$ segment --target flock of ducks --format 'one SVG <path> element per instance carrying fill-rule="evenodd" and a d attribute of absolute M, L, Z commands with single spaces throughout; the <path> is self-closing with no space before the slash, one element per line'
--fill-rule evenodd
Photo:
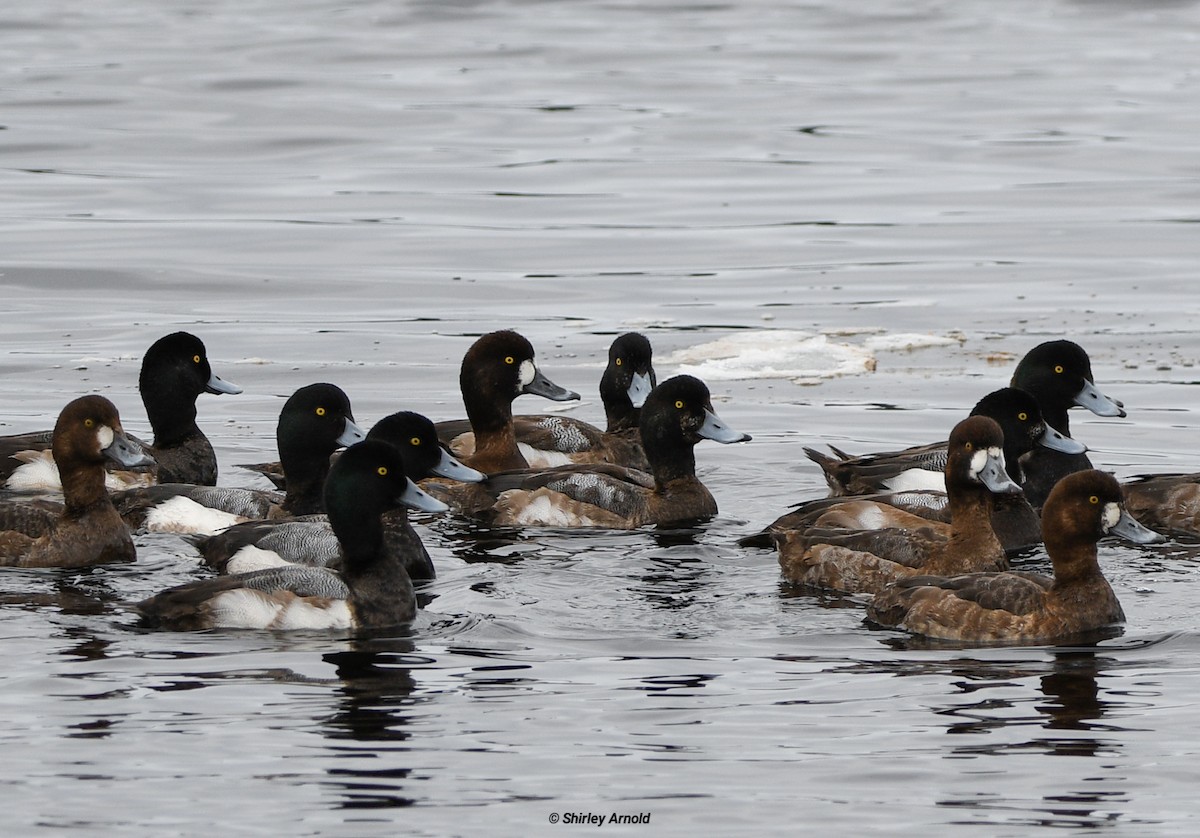
<path fill-rule="evenodd" d="M 564 402 L 580 396 L 552 382 L 536 365 L 532 344 L 514 331 L 496 331 L 478 338 L 464 357 L 459 378 L 467 419 L 435 423 L 413 412 L 392 413 L 366 432 L 356 423 L 346 394 L 327 382 L 301 387 L 286 401 L 277 425 L 278 462 L 243 466 L 272 480 L 275 492 L 217 486 L 216 454 L 195 420 L 199 394 L 237 394 L 241 389 L 213 374 L 203 342 L 184 331 L 162 337 L 145 354 L 138 386 L 155 438 L 147 443 L 125 434 L 115 405 L 99 395 L 76 398 L 63 409 L 53 431 L 0 437 L 0 472 L 10 496 L 0 503 L 0 565 L 28 567 L 77 567 L 136 558 L 131 529 L 182 533 L 218 575 L 164 591 L 136 605 L 144 625 L 171 628 L 380 628 L 408 623 L 418 610 L 414 585 L 436 578 L 434 564 L 408 518 L 408 510 L 458 513 L 493 525 L 628 528 L 681 525 L 715 516 L 717 501 L 696 475 L 694 446 L 706 439 L 726 444 L 750 440 L 718 418 L 705 383 L 685 374 L 657 383 L 649 340 L 634 332 L 614 340 L 600 385 L 606 427 L 559 415 L 513 415 L 513 400 L 526 393 Z M 984 396 L 943 442 L 861 456 L 804 449 L 825 475 L 831 495 L 802 502 L 740 544 L 776 550 L 784 578 L 796 585 L 868 596 L 867 619 L 927 637 L 976 644 L 1067 642 L 1089 638 L 1124 621 L 1123 612 L 1097 561 L 1097 542 L 1110 534 L 1143 544 L 1163 539 L 1154 529 L 1200 535 L 1200 474 L 1153 475 L 1122 484 L 1091 466 L 1084 446 L 1069 435 L 1068 408 L 1080 405 L 1101 416 L 1125 416 L 1123 406 L 1096 389 L 1087 353 L 1069 340 L 1035 346 L 1020 362 L 1009 386 Z M 1044 542 L 1054 576 L 1010 569 L 1010 558 Z M 16 497 L 16 492 L 61 492 L 61 499 Z"/>

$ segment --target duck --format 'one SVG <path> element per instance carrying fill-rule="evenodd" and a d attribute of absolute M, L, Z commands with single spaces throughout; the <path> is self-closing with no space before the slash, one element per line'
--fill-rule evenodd
<path fill-rule="evenodd" d="M 0 504 L 0 565 L 24 567 L 60 567 L 77 568 L 112 562 L 130 562 L 137 557 L 131 533 L 115 509 L 105 486 L 105 463 L 110 460 L 125 469 L 153 465 L 153 459 L 124 433 L 117 407 L 103 396 L 89 395 L 72 400 L 61 411 L 51 435 L 51 448 L 61 476 L 63 499 L 61 506 L 10 501 Z"/>
<path fill-rule="evenodd" d="M 607 424 L 604 430 L 578 418 L 556 415 L 518 415 L 512 419 L 518 447 L 530 468 L 575 463 L 609 463 L 644 470 L 649 469 L 638 431 L 640 409 L 649 393 L 657 383 L 650 341 L 641 333 L 629 332 L 617 337 L 610 345 L 607 365 L 601 378 L 599 391 L 605 410 Z M 441 424 L 442 437 L 452 446 L 453 453 L 462 458 L 470 458 L 475 451 L 474 435 L 467 420 Z"/>
<path fill-rule="evenodd" d="M 821 467 L 832 496 L 862 495 L 885 491 L 945 490 L 944 474 L 947 441 L 941 441 L 900 450 L 852 456 L 832 446 L 833 458 L 807 446 L 804 450 L 809 459 Z M 1021 459 L 1037 446 L 1068 454 L 1080 454 L 1088 451 L 1086 446 L 1054 428 L 1045 421 L 1037 401 L 1029 392 L 1010 386 L 993 391 L 978 401 L 969 414 L 987 416 L 1000 424 L 1004 437 L 1004 451 L 1007 470 L 1015 483 L 1025 482 Z"/>
<path fill-rule="evenodd" d="M 1020 360 L 1011 380 L 1011 385 L 1029 392 L 1038 402 L 1045 421 L 1065 435 L 1070 435 L 1068 409 L 1080 405 L 1100 417 L 1127 417 L 1123 403 L 1105 394 L 1095 385 L 1090 358 L 1085 350 L 1075 342 L 1063 339 L 1045 342 L 1033 348 Z M 1066 474 L 1093 468 L 1090 460 L 1085 453 L 1068 453 L 1040 447 L 1030 453 L 1021 464 L 1025 474 L 1023 486 L 1027 500 L 1036 510 L 1042 506 L 1054 485 Z"/>
<path fill-rule="evenodd" d="M 1006 553 L 991 526 L 991 509 L 996 495 L 1021 492 L 1005 468 L 1002 431 L 998 423 L 986 416 L 971 416 L 958 423 L 950 434 L 945 479 L 952 518 L 948 534 L 940 533 L 919 517 L 894 509 L 900 524 L 879 529 L 846 529 L 836 515 L 819 517 L 813 526 L 773 532 L 784 577 L 792 583 L 845 592 L 875 594 L 894 579 L 919 573 L 951 574 L 981 570 L 1008 569 Z"/>
<path fill-rule="evenodd" d="M 402 557 L 385 546 L 383 514 L 403 514 L 404 507 L 437 513 L 447 508 L 419 489 L 407 476 L 402 450 L 380 440 L 365 440 L 348 448 L 332 466 L 324 488 L 324 505 L 339 546 L 340 572 L 328 568 L 291 565 L 194 581 L 154 595 L 134 606 L 145 627 L 184 630 L 223 628 L 292 629 L 380 629 L 409 624 L 417 613 L 417 600 Z"/>
<path fill-rule="evenodd" d="M 323 513 L 323 486 L 334 450 L 365 440 L 365 432 L 355 423 L 349 398 L 342 389 L 330 383 L 317 383 L 298 388 L 283 406 L 277 427 L 276 437 L 281 462 L 288 478 L 286 494 L 259 490 L 172 483 L 113 492 L 113 502 L 130 526 L 154 532 L 192 533 L 216 531 L 242 521 Z"/>
<path fill-rule="evenodd" d="M 1046 549 L 1053 567 L 1053 577 L 1031 572 L 995 572 L 948 576 L 916 575 L 899 580 L 876 596 L 867 608 L 867 619 L 877 625 L 900 628 L 924 637 L 963 643 L 1017 645 L 1080 641 L 1125 622 L 1122 607 L 1098 563 L 1097 541 L 1113 534 L 1139 545 L 1161 541 L 1163 537 L 1138 523 L 1124 507 L 1120 485 L 1112 475 L 1093 469 L 1068 474 L 1055 486 L 1042 509 Z"/>
<path fill-rule="evenodd" d="M 1139 522 L 1153 529 L 1186 536 L 1200 536 L 1200 472 L 1188 473 L 1170 473 L 1138 475 L 1122 483 L 1122 489 L 1126 508 Z"/>
<path fill-rule="evenodd" d="M 339 545 L 326 517 L 321 520 L 299 519 L 253 521 L 237 524 L 213 535 L 199 534 L 184 537 L 198 549 L 206 563 L 222 573 L 233 574 L 266 567 L 293 564 L 331 567 L 339 558 Z M 401 410 L 378 421 L 367 434 L 366 440 L 381 440 L 404 450 L 408 478 L 417 481 L 433 475 L 461 482 L 481 482 L 486 475 L 462 464 L 440 445 L 433 422 L 420 413 Z M 427 582 L 437 577 L 430 557 L 409 521 L 406 513 L 388 511 L 383 518 L 386 544 L 404 558 L 406 571 L 413 582 Z"/>
<path fill-rule="evenodd" d="M 945 469 L 947 442 L 940 442 L 898 451 L 851 457 L 833 447 L 836 460 L 808 447 L 805 453 L 823 469 L 833 500 L 804 502 L 769 526 L 758 538 L 742 539 L 748 546 L 767 546 L 771 530 L 795 528 L 840 509 L 841 527 L 874 528 L 903 525 L 888 506 L 940 523 L 929 525 L 949 536 L 950 508 L 945 496 Z M 1014 482 L 1023 486 L 1025 479 L 1023 463 L 1037 446 L 1070 454 L 1086 452 L 1086 447 L 1045 423 L 1035 398 L 1020 388 L 1006 387 L 985 395 L 970 413 L 995 419 L 1003 431 L 1005 468 Z M 998 494 L 993 505 L 992 527 L 1010 556 L 1041 544 L 1040 518 L 1022 493 Z"/>
<path fill-rule="evenodd" d="M 461 459 L 464 464 L 488 474 L 506 470 L 529 468 L 529 463 L 517 444 L 511 403 L 520 395 L 530 393 L 556 401 L 579 400 L 579 394 L 561 387 L 548 379 L 536 365 L 533 345 L 524 337 L 513 330 L 500 330 L 483 335 L 465 352 L 460 371 L 460 387 L 473 439 L 473 451 Z M 467 428 L 461 419 L 436 423 L 439 436 L 453 453 L 464 445 L 457 441 Z"/>
<path fill-rule="evenodd" d="M 483 518 L 497 526 L 590 527 L 632 529 L 648 525 L 667 526 L 711 519 L 719 511 L 713 495 L 696 476 L 694 446 L 704 438 L 724 444 L 750 441 L 751 436 L 728 427 L 715 412 L 707 386 L 694 376 L 680 375 L 656 385 L 641 408 L 639 430 L 650 467 L 650 473 L 609 464 L 573 464 L 541 469 L 522 469 L 490 475 L 483 484 L 451 487 L 426 482 L 431 493 L 462 513 Z"/>
<path fill-rule="evenodd" d="M 147 442 L 132 435 L 128 436 L 153 458 L 155 466 L 140 472 L 110 471 L 107 484 L 114 489 L 160 482 L 184 482 L 215 486 L 218 473 L 217 459 L 211 443 L 196 423 L 196 403 L 200 393 L 239 395 L 243 389 L 213 373 L 204 343 L 192 333 L 179 331 L 160 338 L 151 345 L 143 358 L 139 378 L 139 390 L 153 434 L 153 442 Z M 40 431 L 0 438 L 0 477 L 4 478 L 6 487 L 15 491 L 61 491 L 61 482 L 50 451 L 51 431 Z"/>

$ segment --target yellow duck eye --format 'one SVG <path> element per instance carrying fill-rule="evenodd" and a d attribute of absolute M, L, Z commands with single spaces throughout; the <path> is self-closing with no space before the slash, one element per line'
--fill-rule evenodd
<path fill-rule="evenodd" d="M 1099 499 L 1097 495 L 1093 495 L 1089 497 L 1089 503 L 1095 505 L 1099 503 Z"/>
<path fill-rule="evenodd" d="M 317 416 L 326 416 L 326 409 L 323 407 L 318 407 L 314 410 Z"/>
<path fill-rule="evenodd" d="M 194 363 L 199 364 L 201 361 L 201 356 L 197 354 L 193 356 L 193 359 Z"/>
<path fill-rule="evenodd" d="M 504 360 L 507 365 L 511 365 L 515 363 L 515 360 L 513 356 L 506 356 Z"/>
<path fill-rule="evenodd" d="M 615 365 L 620 367 L 623 363 L 623 362 L 621 358 L 617 358 L 615 361 Z"/>
<path fill-rule="evenodd" d="M 1025 421 L 1029 418 L 1026 412 L 1019 412 L 1018 417 L 1019 421 Z"/>
<path fill-rule="evenodd" d="M 1056 365 L 1054 368 L 1055 373 L 1060 374 L 1062 374 L 1065 368 L 1061 365 Z"/>
<path fill-rule="evenodd" d="M 384 466 L 377 467 L 377 473 L 380 477 L 388 475 L 388 468 Z"/>
<path fill-rule="evenodd" d="M 90 418 L 84 419 L 84 426 L 88 428 L 92 428 L 95 424 L 94 420 Z"/>
<path fill-rule="evenodd" d="M 964 448 L 968 451 L 972 451 L 974 446 L 971 442 L 966 442 Z"/>
<path fill-rule="evenodd" d="M 410 439 L 410 444 L 413 446 L 421 446 L 421 439 L 415 436 Z"/>
<path fill-rule="evenodd" d="M 677 400 L 675 403 L 675 407 L 678 409 L 683 409 L 685 403 L 681 400 Z"/>

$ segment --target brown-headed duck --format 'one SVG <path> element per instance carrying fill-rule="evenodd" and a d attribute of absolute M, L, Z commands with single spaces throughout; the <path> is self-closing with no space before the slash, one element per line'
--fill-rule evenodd
<path fill-rule="evenodd" d="M 280 459 L 287 478 L 287 495 L 258 490 L 171 483 L 113 493 L 113 501 L 130 526 L 152 531 L 185 533 L 212 532 L 245 520 L 315 514 L 323 511 L 322 488 L 330 467 L 330 456 L 339 448 L 363 440 L 366 435 L 354 421 L 349 399 L 339 387 L 324 382 L 299 388 L 282 407 L 276 435 Z"/>
<path fill-rule="evenodd" d="M 943 524 L 942 531 L 948 535 L 949 506 L 944 497 L 946 452 L 945 441 L 894 452 L 851 457 L 833 448 L 838 460 L 806 447 L 807 456 L 821 466 L 833 495 L 859 495 L 852 506 L 858 510 L 858 520 L 851 524 L 847 516 L 843 525 L 864 528 L 901 525 L 891 520 L 888 510 L 873 509 L 864 500 L 895 507 Z M 1009 476 L 1019 485 L 1025 482 L 1023 463 L 1037 446 L 1068 454 L 1086 452 L 1086 446 L 1058 432 L 1043 420 L 1036 398 L 1019 388 L 1008 387 L 992 392 L 979 401 L 969 414 L 989 417 L 999 424 L 1004 435 L 1004 459 Z M 1041 542 L 1039 516 L 1022 494 L 1008 493 L 996 497 L 992 517 L 993 529 L 1009 554 L 1032 548 Z M 837 504 L 826 502 L 807 502 L 766 529 L 793 528 L 820 515 Z M 878 494 L 889 489 L 893 494 Z M 757 543 L 747 538 L 748 546 Z"/>
<path fill-rule="evenodd" d="M 641 411 L 639 428 L 651 473 L 605 464 L 576 464 L 540 469 L 526 469 L 494 474 L 484 484 L 452 486 L 426 484 L 432 494 L 447 500 L 458 511 L 484 518 L 494 525 L 527 526 L 635 528 L 649 524 L 664 525 L 703 520 L 713 517 L 718 511 L 714 497 L 695 474 L 694 446 L 704 438 L 727 444 L 751 439 L 727 426 L 715 413 L 707 385 L 692 376 L 680 375 L 657 385 L 648 397 Z"/>
<path fill-rule="evenodd" d="M 641 443 L 638 425 L 640 410 L 646 398 L 657 382 L 652 362 L 652 349 L 649 340 L 639 333 L 631 332 L 620 335 L 610 345 L 607 365 L 601 379 L 599 391 L 605 409 L 607 424 L 604 430 L 576 418 L 558 415 L 520 415 L 513 417 L 514 431 L 518 446 L 530 467 L 556 466 L 571 463 L 607 463 L 645 470 L 649 468 Z M 474 436 L 467 421 L 462 419 L 458 424 L 442 423 L 442 435 L 453 443 L 453 453 L 467 459 L 474 454 Z"/>
<path fill-rule="evenodd" d="M 915 515 L 898 526 L 879 529 L 849 529 L 836 513 L 820 517 L 812 527 L 774 532 L 783 575 L 793 583 L 854 593 L 874 593 L 896 578 L 917 573 L 947 574 L 1007 568 L 1006 554 L 990 524 L 994 495 L 1021 491 L 1005 470 L 1002 429 L 994 420 L 979 415 L 961 421 L 950 434 L 945 479 L 952 520 L 948 537 L 931 529 Z M 896 509 L 896 516 L 910 515 Z"/>
<path fill-rule="evenodd" d="M 926 637 L 975 644 L 1035 644 L 1087 639 L 1086 635 L 1124 622 L 1124 612 L 1097 562 L 1097 541 L 1110 533 L 1143 545 L 1162 538 L 1136 522 L 1122 506 L 1121 488 L 1112 476 L 1096 470 L 1086 470 L 1066 476 L 1054 487 L 1042 510 L 1044 541 L 1053 566 L 1054 577 L 1028 572 L 976 573 L 952 577 L 914 576 L 902 579 L 876 596 L 868 607 L 867 618 L 881 625 L 899 627 Z"/>
<path fill-rule="evenodd" d="M 382 519 L 384 513 L 398 514 L 405 507 L 434 512 L 447 508 L 420 490 L 407 476 L 402 451 L 385 442 L 370 440 L 349 447 L 333 464 L 324 491 L 329 521 L 340 545 L 340 572 L 328 568 L 291 565 L 201 580 L 167 590 L 136 605 L 145 625 L 178 630 L 221 628 L 320 629 L 374 629 L 407 624 L 415 616 L 417 604 L 413 586 L 405 570 L 405 560 L 386 547 Z"/>
<path fill-rule="evenodd" d="M 59 514 L 49 511 L 52 507 L 10 501 L 0 505 L 0 565 L 32 567 L 80 567 L 109 562 L 135 560 L 135 549 L 129 530 L 113 506 L 105 486 L 105 463 L 110 460 L 127 469 L 149 465 L 154 461 L 124 434 L 117 408 L 105 397 L 90 395 L 73 400 L 62 410 L 52 434 L 52 451 L 61 476 L 64 503 Z"/>
<path fill-rule="evenodd" d="M 539 369 L 534 360 L 534 349 L 528 340 L 515 331 L 503 330 L 482 335 L 468 350 L 463 359 L 460 372 L 460 387 L 474 444 L 472 454 L 461 457 L 465 464 L 487 474 L 505 470 L 526 468 L 530 465 L 518 446 L 514 428 L 512 402 L 523 393 L 536 394 L 555 401 L 579 400 L 579 394 L 554 384 Z M 437 423 L 439 436 L 452 452 L 457 451 L 455 439 L 467 430 L 461 419 Z"/>

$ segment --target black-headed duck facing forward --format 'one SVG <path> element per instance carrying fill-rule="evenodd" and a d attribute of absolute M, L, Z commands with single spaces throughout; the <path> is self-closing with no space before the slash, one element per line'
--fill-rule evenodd
<path fill-rule="evenodd" d="M 52 435 L 52 450 L 61 475 L 64 502 L 61 514 L 56 516 L 42 507 L 14 502 L 0 504 L 0 565 L 29 567 L 79 567 L 114 561 L 132 561 L 135 557 L 135 550 L 129 530 L 112 505 L 105 486 L 105 462 L 110 460 L 125 468 L 149 465 L 154 461 L 124 434 L 116 407 L 105 397 L 90 395 L 71 401 L 61 412 Z"/>
<path fill-rule="evenodd" d="M 303 629 L 324 628 L 381 628 L 409 623 L 416 613 L 416 598 L 402 558 L 386 548 L 382 520 L 383 514 L 406 507 L 430 511 L 444 511 L 446 507 L 418 489 L 407 476 L 402 451 L 386 443 L 371 439 L 350 447 L 333 465 L 324 490 L 330 525 L 340 544 L 340 573 L 323 567 L 287 566 L 201 580 L 165 591 L 136 605 L 145 624 L 171 629 L 238 628 Z"/>
<path fill-rule="evenodd" d="M 1101 417 L 1126 417 L 1123 404 L 1102 393 L 1095 385 L 1089 355 L 1077 344 L 1068 340 L 1056 340 L 1040 344 L 1028 352 L 1019 363 L 1010 384 L 1028 392 L 1038 401 L 1045 421 L 1063 433 L 1070 435 L 1068 409 L 1080 405 Z M 1024 489 L 1029 502 L 1039 509 L 1055 484 L 1068 473 L 1093 468 L 1086 454 L 1037 449 L 1029 453 L 1022 464 L 1025 474 Z"/>
<path fill-rule="evenodd" d="M 949 503 L 940 502 L 928 492 L 944 492 L 947 443 L 943 442 L 892 452 L 851 457 L 833 448 L 838 460 L 806 447 L 806 454 L 822 467 L 832 495 L 873 495 L 868 503 L 861 496 L 848 505 L 836 504 L 843 512 L 841 525 L 867 529 L 902 525 L 886 507 L 890 505 L 946 525 L 950 522 Z M 1009 475 L 1017 484 L 1024 484 L 1023 462 L 1037 446 L 1068 454 L 1083 453 L 1087 447 L 1063 434 L 1044 422 L 1037 400 L 1025 391 L 1010 387 L 991 392 L 977 403 L 970 415 L 990 417 L 1000 425 L 1004 436 L 1004 460 Z M 1041 543 L 1040 522 L 1036 513 L 1023 494 L 1007 493 L 996 497 L 992 517 L 993 528 L 1007 553 L 1015 553 Z M 836 505 L 814 501 L 803 505 L 778 520 L 766 530 L 796 528 L 830 511 Z M 763 539 L 747 541 L 762 546 Z M 874 495 L 889 490 L 893 495 Z M 850 508 L 856 519 L 851 523 Z"/>
<path fill-rule="evenodd" d="M 1054 577 L 1033 573 L 980 573 L 951 577 L 915 576 L 901 580 L 874 598 L 868 609 L 868 618 L 882 625 L 899 627 L 926 637 L 977 644 L 1024 644 L 1083 640 L 1087 634 L 1124 622 L 1123 610 L 1097 562 L 1097 540 L 1109 534 L 1118 535 L 1136 543 L 1156 542 L 1162 538 L 1139 524 L 1123 509 L 1120 487 L 1112 476 L 1093 469 L 1066 476 L 1053 490 L 1043 509 L 1044 541 L 1053 566 Z"/>
<path fill-rule="evenodd" d="M 143 474 L 117 473 L 109 477 L 109 488 L 122 488 L 126 485 L 144 485 L 149 482 L 186 482 L 214 486 L 217 478 L 217 460 L 211 444 L 196 423 L 196 400 L 201 393 L 234 394 L 242 392 L 240 388 L 213 374 L 203 341 L 190 333 L 177 332 L 162 337 L 149 347 L 143 359 L 139 379 L 139 390 L 154 437 L 153 444 L 130 437 L 154 458 L 156 465 Z M 6 480 L 6 487 L 20 491 L 59 490 L 61 485 L 53 459 L 49 455 L 50 431 L 0 437 L 0 473 Z"/>
<path fill-rule="evenodd" d="M 431 493 L 446 498 L 461 511 L 480 516 L 497 525 L 632 528 L 650 524 L 664 525 L 712 518 L 719 510 L 712 495 L 695 474 L 694 446 L 704 438 L 723 443 L 748 441 L 751 437 L 727 427 L 714 413 L 708 388 L 698 379 L 683 374 L 659 384 L 648 397 L 641 411 L 640 432 L 652 473 L 603 464 L 575 464 L 539 470 L 533 468 L 494 475 L 484 484 L 459 488 L 429 485 Z"/>
<path fill-rule="evenodd" d="M 513 422 L 512 403 L 518 396 L 528 393 L 559 401 L 577 400 L 580 396 L 551 382 L 536 366 L 532 344 L 515 331 L 505 330 L 486 334 L 478 339 L 465 354 L 460 371 L 460 386 L 470 428 L 474 436 L 474 452 L 462 458 L 466 465 L 488 474 L 504 470 L 526 468 L 529 464 L 518 447 Z M 452 451 L 457 450 L 453 439 L 466 430 L 460 420 L 437 424 L 439 435 Z"/>
<path fill-rule="evenodd" d="M 650 469 L 641 444 L 638 428 L 640 408 L 657 382 L 652 362 L 652 350 L 649 340 L 639 333 L 630 332 L 621 335 L 613 341 L 609 349 L 608 362 L 600 382 L 600 396 L 605 409 L 607 424 L 604 430 L 577 418 L 558 415 L 519 415 L 514 417 L 514 432 L 518 447 L 530 467 L 556 466 L 571 463 L 607 463 L 645 470 Z M 444 438 L 453 443 L 453 453 L 464 458 L 472 457 L 475 449 L 474 436 L 467 421 L 443 423 L 441 429 Z"/>
<path fill-rule="evenodd" d="M 198 547 L 206 562 L 222 573 L 235 573 L 288 564 L 327 566 L 336 563 L 339 552 L 337 540 L 327 521 L 299 520 L 247 522 L 233 526 L 215 535 L 197 535 L 188 539 Z M 403 411 L 389 415 L 375 424 L 367 436 L 367 440 L 381 440 L 402 450 L 407 476 L 415 481 L 434 475 L 456 481 L 479 482 L 486 478 L 481 472 L 462 465 L 440 445 L 433 423 L 421 414 Z M 426 581 L 436 577 L 432 561 L 404 511 L 384 513 L 383 523 L 387 547 L 403 559 L 408 575 L 415 581 Z"/>
<path fill-rule="evenodd" d="M 812 528 L 783 530 L 775 533 L 781 567 L 786 578 L 794 583 L 849 592 L 876 593 L 892 580 L 916 573 L 949 574 L 1008 568 L 1005 552 L 991 526 L 991 510 L 994 495 L 1021 491 L 1005 471 L 1002 431 L 996 422 L 986 417 L 975 416 L 958 423 L 950 434 L 945 479 L 952 521 L 948 538 L 929 529 L 919 517 L 902 529 L 897 527 L 863 530 L 838 528 L 842 522 L 834 516 L 819 518 Z"/>
<path fill-rule="evenodd" d="M 287 496 L 254 490 L 171 483 L 113 493 L 114 502 L 130 526 L 165 532 L 213 532 L 243 520 L 313 514 L 323 511 L 322 488 L 330 467 L 329 457 L 340 447 L 353 444 L 365 438 L 364 432 L 355 424 L 349 399 L 341 389 L 332 384 L 320 383 L 299 388 L 286 402 L 281 412 L 276 435 L 281 464 L 287 477 Z"/>

